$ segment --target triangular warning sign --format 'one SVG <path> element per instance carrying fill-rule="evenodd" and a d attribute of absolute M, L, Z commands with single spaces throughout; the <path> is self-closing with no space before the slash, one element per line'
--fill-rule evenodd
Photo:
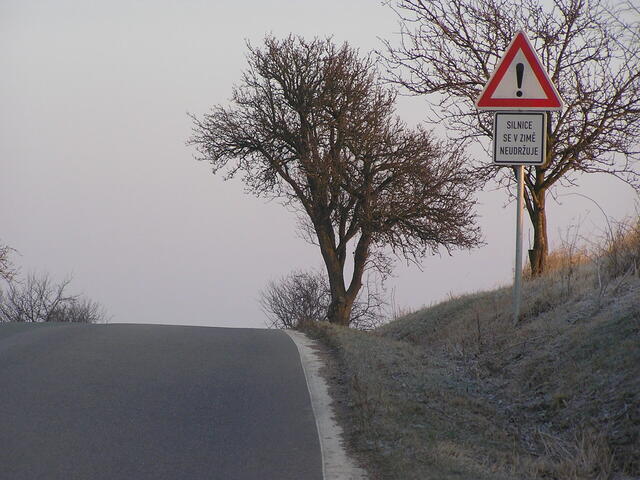
<path fill-rule="evenodd" d="M 562 110 L 562 100 L 526 35 L 523 31 L 519 31 L 514 38 L 504 54 L 476 102 L 476 107 L 480 110 Z"/>

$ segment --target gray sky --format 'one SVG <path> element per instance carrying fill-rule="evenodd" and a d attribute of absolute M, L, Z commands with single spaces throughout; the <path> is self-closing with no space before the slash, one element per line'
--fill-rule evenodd
<path fill-rule="evenodd" d="M 74 290 L 104 304 L 114 322 L 129 322 L 264 327 L 264 317 L 256 301 L 266 282 L 294 270 L 321 266 L 320 252 L 297 236 L 295 217 L 280 205 L 245 195 L 240 180 L 226 182 L 210 173 L 208 165 L 194 161 L 193 150 L 185 146 L 192 125 L 185 112 L 201 115 L 214 104 L 227 102 L 245 64 L 245 38 L 258 45 L 268 32 L 280 37 L 291 32 L 309 37 L 333 35 L 337 42 L 347 41 L 365 52 L 381 46 L 380 38 L 391 38 L 398 29 L 393 11 L 373 0 L 307 2 L 270 0 L 237 2 L 207 1 L 111 1 L 107 2 L 0 0 L 0 240 L 21 252 L 14 260 L 24 271 L 47 271 L 59 279 L 72 273 Z M 479 192 L 480 223 L 487 245 L 473 252 L 424 258 L 423 270 L 399 263 L 387 287 L 400 307 L 416 308 L 461 293 L 490 288 L 510 282 L 514 262 L 515 208 L 503 191 Z M 603 227 L 603 216 L 594 204 L 574 194 L 549 202 L 549 231 L 553 245 L 558 245 L 569 224 L 580 222 L 582 235 L 594 235 Z M 594 199 L 615 219 L 634 213 L 635 195 L 628 186 L 604 176 L 581 179 L 581 188 L 558 193 L 578 192 Z M 427 107 L 423 98 L 401 98 L 398 113 L 409 123 L 420 122 Z M 531 234 L 525 223 L 525 238 Z"/>

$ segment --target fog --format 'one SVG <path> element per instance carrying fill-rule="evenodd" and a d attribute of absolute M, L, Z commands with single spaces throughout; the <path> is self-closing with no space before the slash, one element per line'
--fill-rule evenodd
<path fill-rule="evenodd" d="M 208 165 L 194 160 L 194 150 L 186 145 L 192 126 L 187 111 L 200 116 L 215 104 L 226 103 L 245 66 L 246 40 L 257 46 L 266 35 L 333 36 L 336 42 L 347 41 L 365 53 L 382 46 L 381 39 L 392 39 L 399 29 L 393 10 L 377 2 L 328 0 L 320 2 L 274 1 L 220 2 L 213 1 L 0 1 L 0 241 L 18 250 L 13 262 L 24 272 L 45 270 L 58 279 L 73 275 L 72 289 L 104 304 L 112 322 L 155 323 L 264 328 L 264 317 L 256 299 L 267 282 L 296 269 L 321 268 L 320 251 L 297 236 L 295 216 L 276 201 L 267 202 L 244 193 L 241 180 L 226 181 L 212 174 Z M 399 261 L 387 288 L 398 308 L 417 308 L 455 295 L 510 283 L 514 264 L 515 208 L 503 190 L 478 192 L 478 211 L 486 245 L 473 251 L 425 257 L 420 268 Z M 580 188 L 560 189 L 558 200 L 549 199 L 549 230 L 552 246 L 559 245 L 569 225 L 580 224 L 580 234 L 591 239 L 602 231 L 605 219 L 595 202 L 611 217 L 619 219 L 634 212 L 635 193 L 622 182 L 602 175 L 580 178 Z M 428 106 L 424 98 L 402 97 L 397 111 L 410 125 L 424 120 Z M 525 219 L 525 247 L 532 230 Z"/>

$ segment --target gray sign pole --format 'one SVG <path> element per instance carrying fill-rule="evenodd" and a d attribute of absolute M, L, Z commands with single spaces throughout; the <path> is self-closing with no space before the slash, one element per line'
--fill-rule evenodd
<path fill-rule="evenodd" d="M 518 182 L 516 226 L 516 254 L 514 280 L 513 300 L 514 320 L 514 325 L 518 323 L 520 314 L 521 296 L 522 266 L 522 241 L 523 219 L 524 193 L 524 166 L 520 165 L 516 166 Z"/>

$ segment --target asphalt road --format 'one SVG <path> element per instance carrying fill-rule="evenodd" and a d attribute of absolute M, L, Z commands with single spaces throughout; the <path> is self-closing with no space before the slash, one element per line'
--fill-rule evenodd
<path fill-rule="evenodd" d="M 144 325 L 46 325 L 0 324 L 0 478 L 4 480 L 73 480 L 215 479 L 226 480 L 322 480 L 321 455 L 315 422 L 297 350 L 290 338 L 281 331 Z"/>

